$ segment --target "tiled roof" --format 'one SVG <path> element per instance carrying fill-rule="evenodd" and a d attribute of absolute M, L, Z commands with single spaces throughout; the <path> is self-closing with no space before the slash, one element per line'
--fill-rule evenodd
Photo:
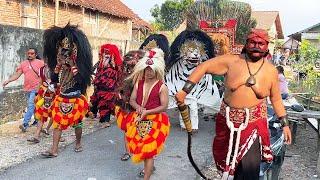
<path fill-rule="evenodd" d="M 86 8 L 98 11 L 104 13 L 119 17 L 125 18 L 132 19 L 134 28 L 146 28 L 151 29 L 151 28 L 150 24 L 143 20 L 128 7 L 119 0 L 59 0 L 68 4 L 72 4 L 77 6 L 81 6 Z"/>
<path fill-rule="evenodd" d="M 124 4 L 119 0 L 59 0 L 62 2 L 75 5 L 84 7 L 90 9 L 95 10 L 100 12 L 105 13 L 119 17 L 127 18 L 131 19 L 135 17 L 136 16 L 133 11 Z"/>
<path fill-rule="evenodd" d="M 256 29 L 257 28 L 262 29 L 269 30 L 273 24 L 274 22 L 276 25 L 276 29 L 278 34 L 278 38 L 283 38 L 283 33 L 280 19 L 278 11 L 252 11 L 252 15 L 251 13 L 252 18 L 256 19 L 257 23 Z"/>
<path fill-rule="evenodd" d="M 141 19 L 137 14 L 135 18 L 133 18 L 133 28 L 138 28 L 136 29 L 142 28 L 146 28 L 151 29 L 151 25 L 147 22 L 142 19 Z"/>

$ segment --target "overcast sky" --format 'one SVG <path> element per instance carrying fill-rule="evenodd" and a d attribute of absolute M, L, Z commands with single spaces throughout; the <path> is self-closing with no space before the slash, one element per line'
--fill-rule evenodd
<path fill-rule="evenodd" d="M 286 36 L 298 31 L 302 30 L 320 22 L 320 11 L 319 0 L 238 0 L 249 3 L 252 6 L 253 10 L 257 10 L 278 11 L 280 12 L 280 18 L 282 23 L 282 27 L 285 35 Z M 162 4 L 166 0 L 120 0 L 123 2 L 142 18 L 145 20 L 149 21 L 153 19 L 150 13 L 150 9 L 156 4 Z"/>

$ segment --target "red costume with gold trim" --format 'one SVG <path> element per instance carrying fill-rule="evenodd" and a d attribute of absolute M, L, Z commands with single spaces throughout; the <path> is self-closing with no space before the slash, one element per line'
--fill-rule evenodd
<path fill-rule="evenodd" d="M 68 128 L 68 126 L 73 126 L 78 124 L 84 118 L 86 113 L 87 113 L 88 107 L 88 103 L 85 96 L 83 95 L 82 95 L 78 98 L 64 98 L 60 96 L 56 96 L 52 109 L 52 117 L 54 122 L 53 125 L 54 128 L 58 128 L 62 130 L 64 130 Z"/>
<path fill-rule="evenodd" d="M 146 159 L 150 159 L 159 154 L 162 150 L 166 139 L 169 134 L 170 124 L 168 116 L 164 112 L 146 115 L 142 120 L 136 111 L 127 112 L 122 110 L 118 105 L 115 110 L 115 113 L 117 120 L 118 127 L 125 131 L 125 135 L 129 151 L 132 153 L 132 162 L 138 163 Z M 159 93 L 163 84 L 163 80 L 159 80 L 150 88 L 149 94 L 145 94 L 144 89 L 144 68 L 150 67 L 158 74 L 160 78 L 164 76 L 165 63 L 164 62 L 163 53 L 160 49 L 156 48 L 154 50 L 148 51 L 142 59 L 137 63 L 131 76 L 137 87 L 136 102 L 139 106 L 143 107 L 147 110 L 154 109 L 162 105 L 161 104 Z"/>
<path fill-rule="evenodd" d="M 160 113 L 147 116 L 137 124 L 135 121 L 138 115 L 136 112 L 128 114 L 126 121 L 127 121 L 126 129 L 127 128 L 126 134 L 126 139 L 128 143 L 129 151 L 133 154 L 132 161 L 136 163 L 143 161 L 145 159 L 149 159 L 157 155 L 162 151 L 164 143 L 169 133 L 170 125 L 169 119 L 167 113 Z M 147 110 L 155 108 L 160 106 L 160 102 L 159 93 L 161 85 L 163 84 L 162 81 L 158 81 L 158 83 L 153 87 L 151 91 L 145 107 Z M 138 84 L 137 97 L 137 104 L 141 105 L 143 96 L 143 88 L 144 80 L 140 80 Z"/>
<path fill-rule="evenodd" d="M 270 138 L 267 119 L 267 109 L 266 98 L 269 96 L 276 114 L 283 125 L 283 132 L 286 139 L 287 143 L 291 143 L 291 133 L 285 116 L 286 112 L 283 106 L 278 85 L 276 68 L 269 64 L 264 64 L 265 60 L 269 53 L 268 47 L 269 39 L 268 34 L 265 30 L 259 29 L 252 29 L 248 36 L 245 47 L 240 55 L 225 55 L 203 62 L 189 77 L 182 89 L 175 95 L 178 105 L 180 111 L 187 128 L 188 134 L 188 157 L 195 169 L 202 178 L 207 179 L 201 172 L 194 162 L 191 153 L 191 140 L 192 128 L 189 116 L 188 107 L 184 101 L 188 94 L 199 80 L 207 73 L 225 75 L 226 88 L 224 98 L 219 112 L 216 117 L 216 135 L 214 140 L 212 149 L 218 170 L 223 171 L 222 179 L 259 179 L 261 161 L 269 162 L 273 160 L 273 157 L 270 146 Z M 252 73 L 252 64 L 257 64 L 254 73 Z"/>
<path fill-rule="evenodd" d="M 53 127 L 64 131 L 69 126 L 82 127 L 82 120 L 85 116 L 88 110 L 88 103 L 84 95 L 86 92 L 86 88 L 91 84 L 92 64 L 92 60 L 91 47 L 87 38 L 84 33 L 75 26 L 68 24 L 64 27 L 53 27 L 45 31 L 44 36 L 44 57 L 48 59 L 48 65 L 51 71 L 53 72 L 51 78 L 52 82 L 59 85 L 60 94 L 56 96 L 52 108 Z"/>
<path fill-rule="evenodd" d="M 226 163 L 227 155 L 230 150 L 229 141 L 231 132 L 226 117 L 228 112 L 226 110 L 228 106 L 223 102 L 222 102 L 220 110 L 216 117 L 216 135 L 214 139 L 212 149 L 217 168 L 223 172 L 230 171 L 230 175 L 234 175 L 235 169 L 237 165 L 242 159 L 244 155 L 248 152 L 252 144 L 257 140 L 261 146 L 261 158 L 263 161 L 272 162 L 273 156 L 270 147 L 269 131 L 268 127 L 267 116 L 267 105 L 265 100 L 256 106 L 248 109 L 249 114 L 247 115 L 245 110 L 243 109 L 230 108 L 229 115 L 228 115 L 230 120 L 233 124 L 235 128 L 239 128 L 241 124 L 245 123 L 246 119 L 246 116 L 248 116 L 248 123 L 246 127 L 241 131 L 238 151 L 236 155 L 236 163 L 233 168 Z M 237 133 L 234 133 L 232 138 L 235 139 Z M 230 157 L 230 163 L 233 158 Z M 233 144 L 236 144 L 235 140 Z"/>
<path fill-rule="evenodd" d="M 48 117 L 51 117 L 52 106 L 55 95 L 59 92 L 57 88 L 54 88 L 53 84 L 49 84 L 51 83 L 50 81 L 48 69 L 44 66 L 40 68 L 40 72 L 41 84 L 38 91 L 34 101 L 35 103 L 35 113 L 34 115 L 36 120 L 43 122 L 47 122 Z"/>

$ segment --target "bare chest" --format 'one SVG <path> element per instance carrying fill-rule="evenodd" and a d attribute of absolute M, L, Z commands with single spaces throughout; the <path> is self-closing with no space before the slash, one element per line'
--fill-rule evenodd
<path fill-rule="evenodd" d="M 239 90 L 248 90 L 248 88 L 252 89 L 253 88 L 257 96 L 259 96 L 264 97 L 269 95 L 269 90 L 271 86 L 271 82 L 269 77 L 268 79 L 268 68 L 266 64 L 259 63 L 259 62 L 255 64 L 249 64 L 250 72 L 245 61 L 244 60 L 240 60 L 238 61 L 237 61 L 229 67 L 229 71 L 226 75 L 226 79 L 225 84 L 228 89 L 232 92 L 235 92 Z M 248 80 L 251 75 L 251 80 L 255 80 L 254 86 L 252 86 L 252 88 L 248 86 Z M 260 68 L 261 64 L 263 66 Z"/>

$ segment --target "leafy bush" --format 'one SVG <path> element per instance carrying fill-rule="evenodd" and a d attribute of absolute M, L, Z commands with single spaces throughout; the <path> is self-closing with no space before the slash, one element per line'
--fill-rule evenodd
<path fill-rule="evenodd" d="M 299 52 L 296 55 L 294 62 L 292 66 L 295 72 L 300 73 L 304 73 L 306 76 L 302 79 L 298 79 L 298 81 L 292 83 L 292 88 L 293 88 L 299 91 L 303 91 L 311 94 L 315 96 L 319 96 L 320 94 L 320 70 L 315 67 L 315 63 L 320 60 L 320 50 L 319 50 L 312 44 L 307 40 L 303 40 L 301 44 Z"/>

